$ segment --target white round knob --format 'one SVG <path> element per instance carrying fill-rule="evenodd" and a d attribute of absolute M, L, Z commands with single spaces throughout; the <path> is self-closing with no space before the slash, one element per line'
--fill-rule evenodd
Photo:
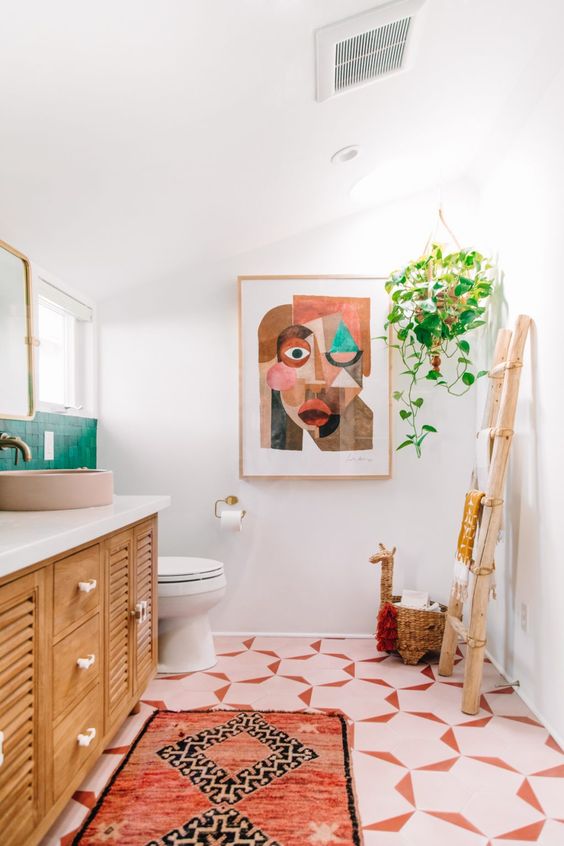
<path fill-rule="evenodd" d="M 95 654 L 90 654 L 85 658 L 79 657 L 76 662 L 78 667 L 81 669 L 87 670 L 90 667 L 95 663 Z"/>
<path fill-rule="evenodd" d="M 96 729 L 93 727 L 87 728 L 85 733 L 80 733 L 77 737 L 78 744 L 85 747 L 89 746 L 96 737 Z"/>

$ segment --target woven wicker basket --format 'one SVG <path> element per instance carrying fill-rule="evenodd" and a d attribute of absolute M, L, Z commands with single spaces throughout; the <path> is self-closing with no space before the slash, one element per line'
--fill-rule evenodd
<path fill-rule="evenodd" d="M 405 664 L 416 664 L 427 652 L 434 651 L 440 652 L 446 619 L 447 607 L 441 604 L 440 611 L 427 611 L 396 606 L 398 636 L 396 649 Z M 381 607 L 386 603 L 399 603 L 402 597 L 392 594 L 392 588 L 395 547 L 390 551 L 380 544 L 380 552 L 370 558 L 370 563 L 381 563 Z"/>

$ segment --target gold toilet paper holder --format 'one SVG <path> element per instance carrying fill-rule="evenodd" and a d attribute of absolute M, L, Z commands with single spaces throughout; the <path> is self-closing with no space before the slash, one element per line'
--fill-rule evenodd
<path fill-rule="evenodd" d="M 215 505 L 214 512 L 216 518 L 220 518 L 222 512 L 218 513 L 218 506 L 220 503 L 224 503 L 230 506 L 238 504 L 239 500 L 237 496 L 233 495 L 230 495 L 225 498 L 216 500 Z M 246 516 L 246 510 L 242 510 L 242 517 Z"/>

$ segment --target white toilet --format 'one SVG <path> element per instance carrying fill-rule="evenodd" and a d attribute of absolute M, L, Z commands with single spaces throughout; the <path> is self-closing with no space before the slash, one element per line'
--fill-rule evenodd
<path fill-rule="evenodd" d="M 223 563 L 215 560 L 191 557 L 158 557 L 159 640 L 158 645 L 159 658 L 158 671 L 165 673 L 181 673 L 209 669 L 217 662 L 208 613 L 225 595 L 226 583 Z"/>

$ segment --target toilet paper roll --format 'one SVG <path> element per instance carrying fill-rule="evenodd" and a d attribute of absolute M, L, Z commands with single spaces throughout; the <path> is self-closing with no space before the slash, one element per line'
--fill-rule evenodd
<path fill-rule="evenodd" d="M 222 531 L 231 532 L 236 532 L 241 531 L 242 527 L 243 514 L 243 510 L 228 510 L 224 509 L 221 513 L 220 519 Z"/>

